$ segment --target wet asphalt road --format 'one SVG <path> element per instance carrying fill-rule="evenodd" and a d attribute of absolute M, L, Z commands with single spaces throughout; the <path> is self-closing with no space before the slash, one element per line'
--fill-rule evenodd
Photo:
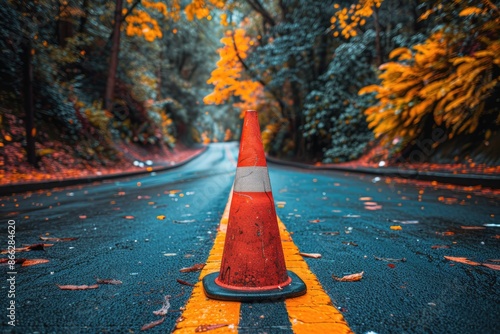
<path fill-rule="evenodd" d="M 171 295 L 171 311 L 163 323 L 148 332 L 169 333 L 174 327 L 180 309 L 189 298 L 191 287 L 179 284 L 177 278 L 195 284 L 199 273 L 180 273 L 178 269 L 206 261 L 234 178 L 237 144 L 213 144 L 206 153 L 184 166 L 164 173 L 103 183 L 0 198 L 0 249 L 7 248 L 9 220 L 15 221 L 17 247 L 40 242 L 39 236 L 79 238 L 68 242 L 47 242 L 55 245 L 43 251 L 17 253 L 16 258 L 48 258 L 48 263 L 24 267 L 16 265 L 15 327 L 9 326 L 7 315 L 9 285 L 4 278 L 1 285 L 2 332 L 9 333 L 120 333 L 139 332 L 142 325 L 158 319 L 152 312 L 161 308 L 164 295 Z M 500 333 L 499 270 L 446 260 L 444 256 L 465 257 L 478 263 L 500 264 L 491 260 L 500 259 L 500 198 L 467 191 L 407 183 L 370 176 L 323 171 L 313 172 L 270 164 L 270 175 L 275 201 L 283 202 L 277 210 L 301 252 L 323 254 L 320 259 L 306 259 L 310 267 L 354 331 L 358 333 Z M 291 333 L 283 302 L 272 303 L 242 304 L 240 333 Z M 92 285 L 97 278 L 122 280 L 122 285 L 100 285 L 98 289 L 82 291 L 62 291 L 55 285 Z M 342 276 L 362 271 L 365 275 L 360 282 L 336 282 L 330 275 Z M 2 275 L 7 278 L 8 266 L 1 266 Z"/>

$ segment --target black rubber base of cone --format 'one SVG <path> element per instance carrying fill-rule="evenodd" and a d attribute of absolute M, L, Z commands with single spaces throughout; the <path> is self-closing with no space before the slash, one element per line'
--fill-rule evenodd
<path fill-rule="evenodd" d="M 264 291 L 247 291 L 235 290 L 222 287 L 215 283 L 215 279 L 218 277 L 219 273 L 214 273 L 206 275 L 203 279 L 203 285 L 206 296 L 213 299 L 231 301 L 239 301 L 243 302 L 256 301 L 273 300 L 297 297 L 303 295 L 307 292 L 307 287 L 301 278 L 291 271 L 287 271 L 289 276 L 291 279 L 291 283 L 283 288 Z"/>

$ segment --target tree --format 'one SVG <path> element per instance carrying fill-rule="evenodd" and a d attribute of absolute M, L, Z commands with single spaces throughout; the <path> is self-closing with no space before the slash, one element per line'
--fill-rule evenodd
<path fill-rule="evenodd" d="M 439 26 L 424 43 L 415 45 L 411 48 L 397 48 L 391 52 L 390 58 L 396 60 L 380 66 L 382 84 L 368 86 L 360 90 L 360 94 L 375 92 L 377 103 L 365 111 L 370 125 L 377 137 L 382 137 L 386 143 L 400 139 L 403 147 L 421 137 L 425 137 L 437 127 L 445 128 L 449 138 L 465 133 L 472 134 L 479 129 L 488 133 L 497 129 L 500 124 L 499 109 L 494 97 L 499 95 L 500 65 L 500 13 L 497 7 L 490 2 L 471 1 L 447 3 L 445 7 L 440 3 L 423 13 L 422 18 L 427 18 L 435 13 L 440 21 L 445 19 L 445 24 Z M 434 148 L 440 143 L 435 141 Z M 451 16 L 455 19 L 446 19 Z"/>

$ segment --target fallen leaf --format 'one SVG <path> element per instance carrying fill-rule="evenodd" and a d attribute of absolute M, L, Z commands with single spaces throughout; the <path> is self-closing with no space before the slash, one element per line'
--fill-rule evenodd
<path fill-rule="evenodd" d="M 195 330 L 195 332 L 204 332 L 228 326 L 227 324 L 212 324 L 208 325 L 202 325 L 198 326 Z"/>
<path fill-rule="evenodd" d="M 406 262 L 406 258 L 385 258 L 374 256 L 375 260 L 377 260 L 387 262 Z"/>
<path fill-rule="evenodd" d="M 469 230 L 480 230 L 487 229 L 483 226 L 461 226 L 462 229 Z"/>
<path fill-rule="evenodd" d="M 77 240 L 79 238 L 73 237 L 59 238 L 53 237 L 49 237 L 39 236 L 39 238 L 43 241 L 60 242 L 64 242 Z"/>
<path fill-rule="evenodd" d="M 482 263 L 482 266 L 488 267 L 488 268 L 496 270 L 500 270 L 500 265 L 496 264 L 494 264 Z"/>
<path fill-rule="evenodd" d="M 328 231 L 326 232 L 322 232 L 319 234 L 326 235 L 338 235 L 341 233 L 337 231 Z"/>
<path fill-rule="evenodd" d="M 343 241 L 342 244 L 353 246 L 357 247 L 359 245 L 353 242 L 347 242 Z"/>
<path fill-rule="evenodd" d="M 447 245 L 433 245 L 432 247 L 431 245 L 431 249 L 447 249 L 451 247 Z"/>
<path fill-rule="evenodd" d="M 96 278 L 97 285 L 98 284 L 103 284 L 118 285 L 123 283 L 122 281 L 114 279 L 102 279 Z"/>
<path fill-rule="evenodd" d="M 408 224 L 417 224 L 420 222 L 417 220 L 388 220 L 394 223 L 405 224 L 405 225 Z"/>
<path fill-rule="evenodd" d="M 194 222 L 197 220 L 192 219 L 190 220 L 173 220 L 173 223 L 180 224 L 185 224 Z"/>
<path fill-rule="evenodd" d="M 369 201 L 373 199 L 370 197 L 360 197 L 359 200 L 362 201 Z"/>
<path fill-rule="evenodd" d="M 364 272 L 363 270 L 362 272 L 348 275 L 341 277 L 337 277 L 333 275 L 332 276 L 333 279 L 340 282 L 352 282 L 359 281 L 362 279 Z"/>
<path fill-rule="evenodd" d="M 167 217 L 164 215 L 158 215 L 157 218 L 159 220 L 163 220 Z"/>
<path fill-rule="evenodd" d="M 79 218 L 81 219 L 85 219 L 88 217 L 85 215 L 80 215 Z"/>
<path fill-rule="evenodd" d="M 56 285 L 62 290 L 82 290 L 95 289 L 99 288 L 99 285 L 97 284 L 93 284 L 95 285 Z"/>
<path fill-rule="evenodd" d="M 390 226 L 390 229 L 393 230 L 402 230 L 402 227 L 398 225 L 394 225 L 396 226 Z"/>
<path fill-rule="evenodd" d="M 180 272 L 193 272 L 202 270 L 205 265 L 204 263 L 199 263 L 189 267 L 185 267 L 180 269 Z"/>
<path fill-rule="evenodd" d="M 298 254 L 304 257 L 313 258 L 321 258 L 322 255 L 318 253 L 301 253 L 301 252 Z"/>
<path fill-rule="evenodd" d="M 154 321 L 144 325 L 141 327 L 141 331 L 149 330 L 150 329 L 158 325 L 159 325 L 164 322 L 165 318 L 166 317 L 162 317 L 161 319 Z"/>
<path fill-rule="evenodd" d="M 375 210 L 379 210 L 383 208 L 382 205 L 375 205 L 371 206 L 367 206 L 363 207 L 367 210 L 371 210 L 373 211 Z"/>
<path fill-rule="evenodd" d="M 26 260 L 22 262 L 22 266 L 29 266 L 41 264 L 47 263 L 50 261 L 47 259 L 24 259 Z"/>
<path fill-rule="evenodd" d="M 309 220 L 309 223 L 317 223 L 324 222 L 324 219 L 312 219 L 314 220 Z"/>
<path fill-rule="evenodd" d="M 473 261 L 470 260 L 465 257 L 460 257 L 444 256 L 445 259 L 456 262 L 467 264 L 471 265 L 476 266 L 480 265 L 480 263 Z"/>
<path fill-rule="evenodd" d="M 163 316 L 164 316 L 167 314 L 170 307 L 170 303 L 169 300 L 171 296 L 170 295 L 166 295 L 164 298 L 164 301 L 162 306 L 163 307 L 158 310 L 153 312 L 154 315 Z"/>
<path fill-rule="evenodd" d="M 127 215 L 123 217 L 123 218 L 131 220 L 131 219 L 135 219 L 135 217 L 131 215 Z"/>
<path fill-rule="evenodd" d="M 179 279 L 177 279 L 177 282 L 184 285 L 191 286 L 195 286 L 195 285 L 186 281 Z"/>
<path fill-rule="evenodd" d="M 13 250 L 17 253 L 22 252 L 27 252 L 33 250 L 44 250 L 45 247 L 50 247 L 54 245 L 52 244 L 48 244 L 38 243 L 40 244 L 36 244 L 25 246 L 20 248 L 16 248 Z M 0 253 L 1 254 L 8 254 L 9 252 L 9 250 L 2 250 Z"/>
<path fill-rule="evenodd" d="M 392 269 L 395 268 L 395 265 L 391 263 L 390 262 L 387 266 Z"/>
<path fill-rule="evenodd" d="M 446 236 L 451 236 L 455 234 L 454 232 L 450 231 L 447 231 L 443 232 L 436 232 L 437 235 Z"/>

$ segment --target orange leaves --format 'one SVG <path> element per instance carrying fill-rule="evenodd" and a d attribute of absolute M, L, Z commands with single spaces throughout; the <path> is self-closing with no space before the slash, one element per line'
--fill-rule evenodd
<path fill-rule="evenodd" d="M 179 271 L 184 273 L 189 272 L 201 271 L 205 265 L 204 263 L 199 263 L 189 267 L 185 267 L 180 269 Z"/>
<path fill-rule="evenodd" d="M 245 30 L 241 29 L 237 29 L 234 31 L 227 31 L 225 37 L 220 40 L 225 45 L 218 50 L 221 59 L 217 62 L 217 68 L 213 71 L 207 83 L 215 85 L 212 94 L 205 96 L 204 101 L 207 104 L 222 104 L 234 96 L 238 96 L 242 101 L 242 109 L 249 107 L 254 108 L 263 93 L 263 89 L 260 83 L 245 79 L 242 61 L 247 58 L 247 54 L 253 42 L 251 38 L 245 35 Z"/>
<path fill-rule="evenodd" d="M 352 282 L 359 281 L 362 279 L 364 272 L 363 270 L 362 272 L 348 275 L 341 277 L 339 277 L 332 275 L 332 278 L 337 281 L 342 282 Z"/>
<path fill-rule="evenodd" d="M 500 80 L 500 76 L 492 76 L 491 73 L 495 73 L 494 67 L 500 65 L 500 41 L 494 38 L 484 37 L 476 42 L 479 49 L 459 57 L 454 56 L 463 52 L 454 49 L 463 44 L 461 40 L 468 37 L 455 34 L 443 30 L 433 33 L 424 43 L 413 46 L 412 50 L 405 48 L 397 48 L 390 53 L 390 58 L 398 60 L 379 66 L 382 73 L 378 76 L 382 81 L 380 86 L 373 85 L 362 88 L 358 94 L 377 93 L 378 104 L 365 110 L 369 127 L 373 129 L 376 137 L 384 137 L 386 144 L 398 137 L 407 142 L 420 134 L 416 126 L 428 115 L 432 116 L 436 124 L 446 127 L 452 135 L 475 132 L 481 117 L 485 112 L 485 101 L 492 93 Z M 491 19 L 477 29 L 477 34 L 483 36 L 494 36 L 500 27 L 499 20 Z M 461 11 L 462 15 L 479 14 L 478 8 L 469 7 Z"/>
<path fill-rule="evenodd" d="M 99 284 L 95 284 L 93 285 L 56 285 L 62 290 L 84 290 L 95 289 L 99 288 Z"/>
<path fill-rule="evenodd" d="M 458 262 L 461 263 L 476 266 L 480 265 L 480 263 L 473 261 L 470 260 L 465 257 L 460 257 L 444 256 L 444 258 L 450 261 Z"/>
<path fill-rule="evenodd" d="M 357 35 L 357 28 L 364 25 L 366 22 L 365 18 L 373 15 L 374 8 L 379 8 L 383 0 L 359 0 L 359 3 L 353 4 L 348 8 L 339 9 L 340 5 L 336 4 L 333 7 L 337 10 L 330 20 L 332 24 L 331 29 L 333 30 L 337 27 L 341 29 L 341 33 L 344 38 L 349 38 Z M 339 35 L 338 31 L 334 31 L 334 38 Z"/>

